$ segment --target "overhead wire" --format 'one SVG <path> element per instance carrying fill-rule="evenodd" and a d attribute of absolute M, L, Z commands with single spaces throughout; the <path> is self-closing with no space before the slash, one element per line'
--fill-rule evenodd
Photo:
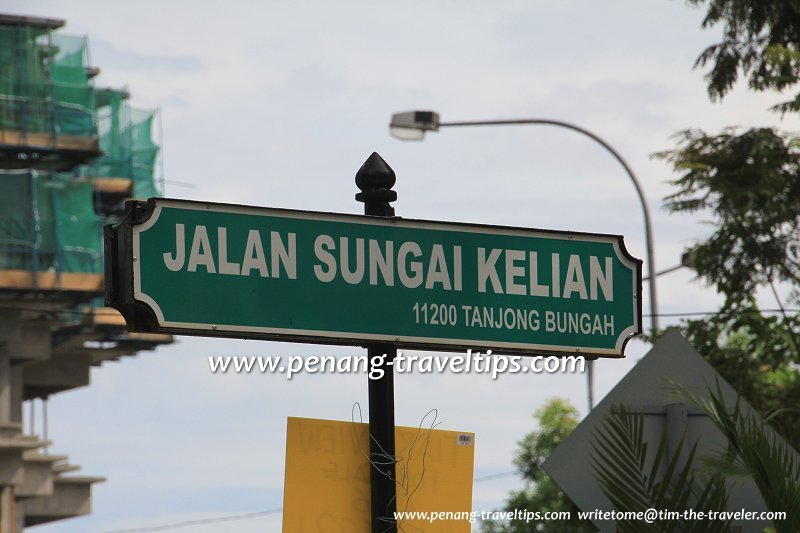
<path fill-rule="evenodd" d="M 102 533 L 150 533 L 188 527 L 218 523 L 235 521 L 277 514 L 282 512 L 284 508 L 277 508 L 268 510 L 248 513 L 235 515 L 230 515 L 206 519 L 190 520 L 156 526 L 108 531 Z"/>
<path fill-rule="evenodd" d="M 189 527 L 262 517 L 282 513 L 283 507 L 268 510 L 234 515 L 229 515 L 206 519 L 190 520 L 166 524 L 128 529 L 109 530 L 101 533 L 151 533 Z M 422 455 L 422 468 L 419 481 L 406 499 L 406 509 L 411 498 L 421 485 L 425 470 L 425 459 L 430 441 L 431 432 L 443 422 L 437 422 L 438 416 L 438 409 L 431 409 L 420 421 L 415 439 L 409 449 L 409 460 L 411 456 L 411 452 L 419 440 L 424 422 L 430 415 L 434 415 L 431 426 L 425 429 L 427 436 Z M 517 471 L 508 471 L 474 478 L 473 482 L 481 482 L 519 474 Z M 357 407 L 361 416 L 360 405 L 357 401 L 353 406 L 351 413 L 354 431 L 355 431 L 355 411 Z M 359 449 L 363 454 L 363 449 L 359 445 Z M 364 455 L 369 459 L 368 455 Z"/>
<path fill-rule="evenodd" d="M 661 317 L 677 317 L 704 316 L 735 314 L 749 314 L 753 313 L 770 314 L 795 313 L 800 313 L 800 308 L 772 308 L 768 309 L 740 309 L 732 313 L 728 311 L 686 311 L 662 313 L 657 313 L 656 316 Z M 72 314 L 78 316 L 84 316 L 85 312 L 80 309 L 71 308 L 59 309 L 43 309 L 37 306 L 3 305 L 0 299 L 0 309 L 56 314 Z M 650 317 L 654 315 L 645 312 L 644 317 Z M 85 307 L 91 307 L 87 301 Z"/>
<path fill-rule="evenodd" d="M 231 521 L 241 520 L 266 516 L 281 513 L 284 508 L 278 508 L 269 510 L 205 519 L 193 520 L 153 526 L 129 529 L 105 531 L 101 533 L 151 533 L 173 529 Z M 486 475 L 474 478 L 473 482 L 478 483 L 511 476 L 520 475 L 517 470 Z"/>

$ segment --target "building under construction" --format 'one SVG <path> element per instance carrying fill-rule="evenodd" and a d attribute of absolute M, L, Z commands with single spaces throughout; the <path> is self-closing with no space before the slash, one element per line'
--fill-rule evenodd
<path fill-rule="evenodd" d="M 90 368 L 173 341 L 169 335 L 128 334 L 121 316 L 114 310 L 102 307 L 103 279 L 102 226 L 117 218 L 126 199 L 158 196 L 157 175 L 158 144 L 154 139 L 156 112 L 131 108 L 127 90 L 96 87 L 99 70 L 91 65 L 87 38 L 63 34 L 64 20 L 0 15 L 0 533 L 20 532 L 27 527 L 90 513 L 92 485 L 104 479 L 75 473 L 80 467 L 69 464 L 67 456 L 48 454 L 47 401 L 51 395 L 90 384 Z"/>

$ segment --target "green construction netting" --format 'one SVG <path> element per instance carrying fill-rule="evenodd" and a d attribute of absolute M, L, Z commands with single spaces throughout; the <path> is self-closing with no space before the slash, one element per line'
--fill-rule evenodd
<path fill-rule="evenodd" d="M 88 132 L 94 132 L 94 123 L 92 110 L 94 106 L 94 89 L 90 82 L 87 72 L 88 64 L 87 41 L 85 37 L 56 34 L 52 34 L 52 41 L 54 54 L 52 69 L 53 88 L 56 105 L 55 112 L 59 133 L 69 135 L 84 135 Z"/>
<path fill-rule="evenodd" d="M 12 27 L 0 26 L 0 112 L 0 128 L 15 130 L 46 131 L 53 122 L 48 122 L 50 114 L 45 103 L 50 93 L 44 68 L 45 56 L 42 49 L 37 43 L 37 39 L 45 33 L 28 27 Z"/>
<path fill-rule="evenodd" d="M 61 175 L 24 171 L 20 172 L 1 172 L 0 177 L 4 193 L 0 196 L 0 269 L 17 269 L 33 271 L 82 272 L 102 273 L 102 219 L 95 214 L 93 204 L 93 184 L 88 180 Z"/>
<path fill-rule="evenodd" d="M 0 269 L 16 269 L 32 271 L 85 272 L 102 272 L 102 225 L 105 219 L 96 213 L 94 178 L 127 178 L 133 181 L 133 196 L 141 199 L 159 195 L 154 178 L 159 147 L 153 139 L 155 112 L 130 108 L 127 91 L 108 89 L 95 90 L 87 73 L 88 44 L 85 38 L 54 34 L 25 27 L 0 26 L 0 130 L 97 137 L 103 155 L 90 163 L 62 173 L 0 170 Z"/>
<path fill-rule="evenodd" d="M 158 148 L 153 139 L 152 135 L 155 112 L 135 109 L 131 109 L 130 133 L 132 146 L 132 162 L 133 196 L 140 199 L 144 199 L 160 195 L 154 182 L 155 166 L 158 152 Z"/>
<path fill-rule="evenodd" d="M 93 88 L 87 75 L 87 47 L 85 38 L 65 35 L 54 35 L 44 31 L 22 26 L 0 26 L 0 129 L 31 133 L 42 133 L 93 137 L 97 134 L 92 111 L 94 104 Z"/>
<path fill-rule="evenodd" d="M 92 177 L 129 178 L 133 183 L 133 197 L 143 199 L 160 195 L 154 180 L 156 162 L 159 148 L 153 138 L 153 129 L 156 112 L 131 108 L 126 101 L 127 93 L 122 90 L 102 89 L 97 91 L 97 118 L 100 148 L 105 154 L 81 169 L 81 175 Z"/>
<path fill-rule="evenodd" d="M 98 128 L 99 142 L 103 155 L 81 170 L 84 174 L 94 177 L 131 177 L 131 145 L 127 129 L 128 119 L 127 94 L 124 90 L 100 89 L 96 95 L 97 108 L 96 112 Z"/>

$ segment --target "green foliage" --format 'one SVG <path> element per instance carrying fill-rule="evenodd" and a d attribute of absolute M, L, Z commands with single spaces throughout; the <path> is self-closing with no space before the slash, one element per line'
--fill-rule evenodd
<path fill-rule="evenodd" d="M 782 317 L 761 315 L 754 307 L 737 309 L 731 314 L 713 316 L 706 320 L 686 321 L 681 328 L 685 337 L 724 378 L 760 413 L 771 416 L 771 425 L 783 436 L 792 442 L 800 440 L 800 376 L 796 369 L 798 358 L 794 343 Z M 790 319 L 793 330 L 800 330 L 800 321 L 796 315 Z"/>
<path fill-rule="evenodd" d="M 578 424 L 578 412 L 567 400 L 554 398 L 538 409 L 534 415 L 540 428 L 528 434 L 519 444 L 519 450 L 515 456 L 514 462 L 524 479 L 525 485 L 522 490 L 512 492 L 504 508 L 505 512 L 517 509 L 544 512 L 572 511 L 572 521 L 534 521 L 514 520 L 509 522 L 491 521 L 482 523 L 483 533 L 530 533 L 544 531 L 559 533 L 580 533 L 593 531 L 591 524 L 577 519 L 577 509 L 574 505 L 541 468 L 542 463 Z"/>
<path fill-rule="evenodd" d="M 714 391 L 709 391 L 709 399 L 699 398 L 685 388 L 678 388 L 678 397 L 703 409 L 727 440 L 727 448 L 705 462 L 717 475 L 736 476 L 745 476 L 753 479 L 769 511 L 786 513 L 786 519 L 773 521 L 773 529 L 779 533 L 794 533 L 800 530 L 800 458 L 795 449 L 785 441 L 777 438 L 763 419 L 752 413 L 744 413 L 738 397 L 732 412 L 725 404 L 719 383 Z"/>
<path fill-rule="evenodd" d="M 800 141 L 771 128 L 754 128 L 741 133 L 731 129 L 712 136 L 696 129 L 679 132 L 677 148 L 654 155 L 669 162 L 680 177 L 672 182 L 678 191 L 666 198 L 666 207 L 673 212 L 709 212 L 713 218 L 711 235 L 691 248 L 694 266 L 700 278 L 714 286 L 725 299 L 721 313 L 704 320 L 685 321 L 680 329 L 689 341 L 758 412 L 770 415 L 770 423 L 792 443 L 800 442 L 800 387 L 798 335 L 800 320 L 792 310 L 786 310 L 776 291 L 776 284 L 789 285 L 793 289 L 787 303 L 800 304 Z M 752 476 L 770 510 L 787 512 L 788 520 L 774 522 L 774 531 L 800 531 L 800 461 L 791 446 L 776 440 L 766 424 L 755 416 L 742 414 L 738 404 L 731 414 L 725 409 L 719 389 L 706 401 L 695 400 L 728 439 L 728 446 L 722 453 L 707 459 L 709 479 L 701 480 L 685 470 L 691 462 L 678 466 L 661 460 L 663 441 L 651 464 L 642 436 L 641 417 L 620 411 L 611 415 L 604 430 L 596 435 L 596 473 L 601 486 L 618 510 L 638 510 L 666 493 L 671 505 L 685 499 L 721 509 L 724 498 L 721 478 L 744 475 Z M 724 98 L 743 74 L 750 88 L 755 91 L 792 89 L 800 80 L 800 0 L 688 0 L 692 5 L 708 4 L 703 27 L 724 24 L 722 40 L 703 51 L 694 66 L 711 65 L 706 77 L 711 100 Z M 781 312 L 779 316 L 766 316 L 755 305 L 755 293 L 761 287 L 771 288 Z M 651 529 L 645 524 L 619 524 L 622 531 L 689 531 L 693 524 L 667 524 Z M 773 107 L 780 112 L 800 111 L 800 93 L 792 100 Z M 677 478 L 679 483 L 665 485 L 660 481 Z"/>
<path fill-rule="evenodd" d="M 727 497 L 723 475 L 716 474 L 704 479 L 695 470 L 696 442 L 681 462 L 681 452 L 686 443 L 685 433 L 672 457 L 666 457 L 667 434 L 664 432 L 654 455 L 648 455 L 648 444 L 644 439 L 644 414 L 629 412 L 625 407 L 619 406 L 610 413 L 594 436 L 592 461 L 594 466 L 594 475 L 602 489 L 618 512 L 643 512 L 651 509 L 681 513 L 679 518 L 661 516 L 651 522 L 633 517 L 616 521 L 617 531 L 634 533 L 699 532 L 730 531 L 730 521 L 684 519 L 682 513 L 689 508 L 698 511 L 720 511 L 726 509 Z"/>
<path fill-rule="evenodd" d="M 520 448 L 514 459 L 514 464 L 527 482 L 538 483 L 548 478 L 541 466 L 547 458 L 564 439 L 571 433 L 578 423 L 578 412 L 567 399 L 553 398 L 537 410 L 534 416 L 540 427 L 539 431 L 534 431 L 525 436 L 519 444 Z"/>
<path fill-rule="evenodd" d="M 722 40 L 705 49 L 697 59 L 695 66 L 712 65 L 706 76 L 709 94 L 712 99 L 722 99 L 737 82 L 740 72 L 747 77 L 748 86 L 755 91 L 774 90 L 780 91 L 794 86 L 800 79 L 800 3 L 796 0 L 688 0 L 692 4 L 708 4 L 708 9 L 702 27 L 710 27 L 720 23 L 724 25 Z M 782 112 L 800 110 L 800 93 L 793 100 L 776 105 L 773 109 Z"/>
<path fill-rule="evenodd" d="M 644 440 L 643 415 L 631 412 L 621 406 L 613 410 L 595 434 L 593 459 L 596 480 L 617 511 L 626 512 L 643 511 L 650 508 L 682 512 L 689 508 L 706 511 L 725 511 L 727 506 L 726 482 L 748 477 L 754 481 L 769 511 L 786 513 L 785 519 L 774 521 L 771 530 L 780 533 L 800 532 L 800 457 L 792 446 L 777 437 L 765 420 L 754 413 L 743 411 L 739 395 L 733 408 L 726 406 L 719 384 L 704 397 L 700 397 L 678 384 L 673 384 L 676 399 L 696 406 L 703 410 L 727 441 L 727 445 L 721 450 L 699 458 L 695 442 L 684 461 L 680 460 L 682 447 L 687 445 L 685 432 L 681 437 L 679 447 L 671 458 L 665 457 L 666 433 L 662 436 L 655 454 L 648 454 L 648 443 Z M 648 522 L 632 520 L 617 521 L 618 530 L 622 532 L 653 532 L 730 531 L 731 521 L 686 521 L 679 519 Z"/>
<path fill-rule="evenodd" d="M 755 306 L 754 297 L 758 287 L 774 288 L 776 283 L 790 284 L 794 289 L 787 303 L 800 306 L 800 154 L 797 141 L 768 128 L 758 128 L 738 134 L 731 129 L 713 137 L 697 129 L 679 133 L 679 144 L 676 149 L 655 154 L 671 163 L 680 177 L 672 182 L 678 191 L 666 198 L 666 207 L 673 212 L 693 212 L 706 209 L 713 217 L 711 235 L 691 249 L 694 266 L 700 278 L 713 285 L 726 298 L 721 314 L 707 319 L 686 321 L 681 329 L 691 344 L 761 413 L 768 414 L 788 406 L 800 406 L 800 377 L 795 366 L 800 360 L 798 345 L 799 322 L 796 314 L 785 312 L 778 316 L 766 316 Z M 774 421 L 778 431 L 792 439 L 800 435 L 800 413 L 794 409 L 778 412 Z M 776 304 L 783 310 L 783 301 Z"/>
<path fill-rule="evenodd" d="M 706 208 L 713 214 L 715 230 L 709 238 L 692 249 L 695 268 L 700 276 L 716 286 L 726 298 L 726 307 L 740 305 L 750 299 L 758 286 L 784 281 L 800 285 L 800 153 L 797 140 L 788 138 L 769 128 L 757 128 L 738 135 L 731 129 L 713 137 L 699 130 L 689 130 L 679 133 L 679 148 L 654 155 L 670 162 L 680 177 L 671 182 L 679 190 L 666 198 L 666 208 L 673 212 L 692 212 Z"/>

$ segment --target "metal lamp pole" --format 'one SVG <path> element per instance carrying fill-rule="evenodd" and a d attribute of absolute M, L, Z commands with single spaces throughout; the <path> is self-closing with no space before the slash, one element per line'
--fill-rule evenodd
<path fill-rule="evenodd" d="M 623 157 L 610 145 L 599 136 L 586 129 L 564 121 L 549 119 L 524 119 L 440 122 L 438 113 L 430 111 L 414 111 L 393 114 L 390 130 L 393 135 L 404 140 L 423 140 L 425 131 L 437 131 L 442 127 L 493 126 L 516 125 L 547 125 L 560 127 L 572 130 L 592 139 L 608 151 L 621 165 L 629 177 L 635 189 L 641 204 L 643 214 L 648 268 L 651 327 L 653 334 L 658 330 L 657 299 L 656 293 L 654 253 L 651 220 L 647 203 L 639 182 L 634 173 Z"/>
<path fill-rule="evenodd" d="M 568 122 L 551 119 L 519 119 L 472 121 L 440 122 L 438 113 L 431 111 L 412 111 L 393 114 L 390 126 L 390 131 L 392 135 L 403 140 L 422 140 L 426 131 L 437 131 L 443 127 L 497 126 L 516 125 L 545 125 L 561 127 L 580 133 L 598 143 L 619 162 L 629 177 L 635 189 L 641 204 L 643 214 L 646 246 L 649 287 L 649 297 L 651 321 L 651 328 L 653 335 L 658 331 L 658 324 L 655 265 L 651 219 L 647 203 L 638 179 L 623 157 L 609 144 L 599 136 L 586 129 Z M 590 369 L 588 374 L 590 382 L 589 389 L 589 408 L 592 409 L 593 405 L 591 378 L 591 367 L 592 361 L 589 361 Z"/>

